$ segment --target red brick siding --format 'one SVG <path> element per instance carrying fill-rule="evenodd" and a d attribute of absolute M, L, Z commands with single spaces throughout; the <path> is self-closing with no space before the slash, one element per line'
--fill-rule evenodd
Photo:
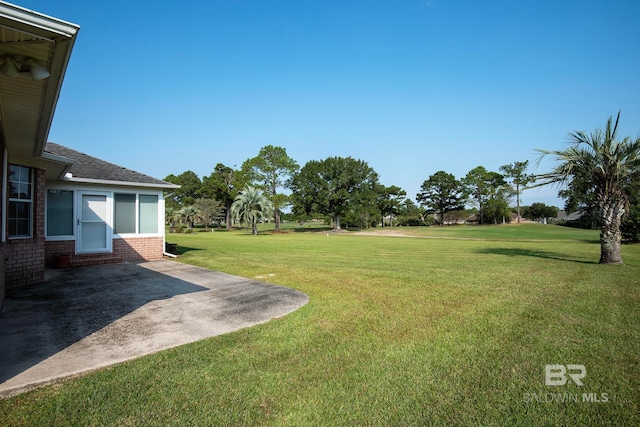
<path fill-rule="evenodd" d="M 56 265 L 55 258 L 58 255 L 71 255 L 71 266 L 86 265 L 92 265 L 112 263 L 127 261 L 162 259 L 164 250 L 162 237 L 133 237 L 135 238 L 113 239 L 113 249 L 112 253 L 87 254 L 75 254 L 75 241 L 49 241 L 45 242 L 46 254 L 45 258 L 47 267 L 53 267 Z"/>
<path fill-rule="evenodd" d="M 75 252 L 75 241 L 71 240 L 67 240 L 63 241 L 45 241 L 45 265 L 48 267 L 55 267 L 55 257 L 61 255 L 73 256 Z"/>
<path fill-rule="evenodd" d="M 129 260 L 143 259 L 147 260 L 162 259 L 164 250 L 162 237 L 129 237 L 131 238 L 115 239 L 113 241 L 113 247 L 114 253 L 121 255 L 124 259 Z"/>
<path fill-rule="evenodd" d="M 45 171 L 40 169 L 34 169 L 35 175 L 34 184 L 33 221 L 33 237 L 25 239 L 14 239 L 8 240 L 5 250 L 6 266 L 5 276 L 7 289 L 19 286 L 34 284 L 44 281 L 45 256 L 44 237 L 45 184 Z"/>

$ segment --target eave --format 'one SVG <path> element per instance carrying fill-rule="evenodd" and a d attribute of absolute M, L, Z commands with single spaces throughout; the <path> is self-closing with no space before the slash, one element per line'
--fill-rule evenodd
<path fill-rule="evenodd" d="M 37 81 L 26 75 L 8 77 L 0 74 L 0 124 L 2 139 L 11 159 L 37 157 L 42 155 L 49 133 L 55 109 L 79 26 L 1 1 L 0 2 L 0 57 L 13 56 L 22 56 L 32 58 L 49 72 L 50 76 L 46 79 Z"/>

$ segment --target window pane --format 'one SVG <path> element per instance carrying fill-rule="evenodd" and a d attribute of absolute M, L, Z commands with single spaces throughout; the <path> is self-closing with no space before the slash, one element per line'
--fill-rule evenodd
<path fill-rule="evenodd" d="M 66 236 L 73 235 L 73 192 L 64 190 L 47 190 L 47 236 Z"/>
<path fill-rule="evenodd" d="M 83 221 L 97 221 L 102 222 L 106 221 L 107 217 L 106 212 L 107 212 L 106 207 L 105 196 L 97 195 L 82 195 L 82 217 Z"/>
<path fill-rule="evenodd" d="M 19 183 L 10 181 L 9 184 L 10 188 L 9 189 L 9 197 L 13 199 L 14 198 L 18 198 L 19 192 L 19 187 L 20 187 Z"/>
<path fill-rule="evenodd" d="M 10 165 L 9 170 L 9 197 L 15 199 L 22 199 L 31 200 L 31 168 L 14 165 Z"/>
<path fill-rule="evenodd" d="M 102 222 L 90 222 L 82 224 L 82 246 L 83 250 L 103 249 L 107 247 L 106 236 L 106 223 Z"/>
<path fill-rule="evenodd" d="M 158 233 L 158 195 L 139 195 L 140 211 L 140 233 Z"/>
<path fill-rule="evenodd" d="M 30 169 L 26 167 L 18 166 L 15 167 L 18 168 L 19 172 L 19 181 L 22 182 L 29 182 L 30 180 Z"/>
<path fill-rule="evenodd" d="M 31 185 L 28 183 L 21 183 L 20 186 L 20 198 L 23 199 L 31 199 Z"/>
<path fill-rule="evenodd" d="M 8 207 L 8 233 L 10 237 L 26 237 L 30 236 L 30 210 L 31 202 L 24 202 L 10 201 Z"/>
<path fill-rule="evenodd" d="M 115 194 L 114 199 L 115 197 L 115 231 L 117 234 L 128 233 L 135 233 L 136 215 L 136 194 Z"/>
<path fill-rule="evenodd" d="M 31 221 L 32 199 L 31 169 L 27 167 L 15 165 L 9 165 L 9 187 L 8 232 L 9 237 L 27 237 L 31 236 Z"/>

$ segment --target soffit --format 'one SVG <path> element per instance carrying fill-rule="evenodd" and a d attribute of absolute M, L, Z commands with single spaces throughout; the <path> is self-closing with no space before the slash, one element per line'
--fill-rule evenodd
<path fill-rule="evenodd" d="M 0 74 L 0 129 L 9 153 L 10 158 L 22 158 L 37 157 L 41 155 L 48 135 L 55 108 L 78 26 L 61 21 L 0 1 L 0 56 L 11 55 L 30 57 L 50 72 L 50 77 L 39 81 L 34 80 L 28 75 L 21 75 L 17 77 L 8 77 Z"/>
<path fill-rule="evenodd" d="M 26 156 L 34 155 L 40 128 L 40 120 L 43 116 L 44 93 L 50 83 L 48 79 L 36 81 L 27 75 L 21 75 L 17 77 L 8 77 L 0 74 L 0 119 L 4 133 L 4 138 L 7 143 L 11 155 Z M 17 55 L 31 57 L 46 69 L 50 69 L 50 59 L 55 43 L 43 40 L 14 41 L 21 36 L 18 32 L 5 29 L 0 27 L 0 56 L 9 55 Z"/>

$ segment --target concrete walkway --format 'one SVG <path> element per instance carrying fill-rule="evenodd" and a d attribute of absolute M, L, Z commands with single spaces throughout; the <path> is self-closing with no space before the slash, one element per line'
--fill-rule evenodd
<path fill-rule="evenodd" d="M 0 397 L 7 397 L 37 385 L 180 345 L 236 330 L 283 316 L 306 304 L 308 297 L 299 291 L 170 261 L 154 261 L 52 270 L 45 284 L 8 291 L 3 311 L 0 315 Z"/>

